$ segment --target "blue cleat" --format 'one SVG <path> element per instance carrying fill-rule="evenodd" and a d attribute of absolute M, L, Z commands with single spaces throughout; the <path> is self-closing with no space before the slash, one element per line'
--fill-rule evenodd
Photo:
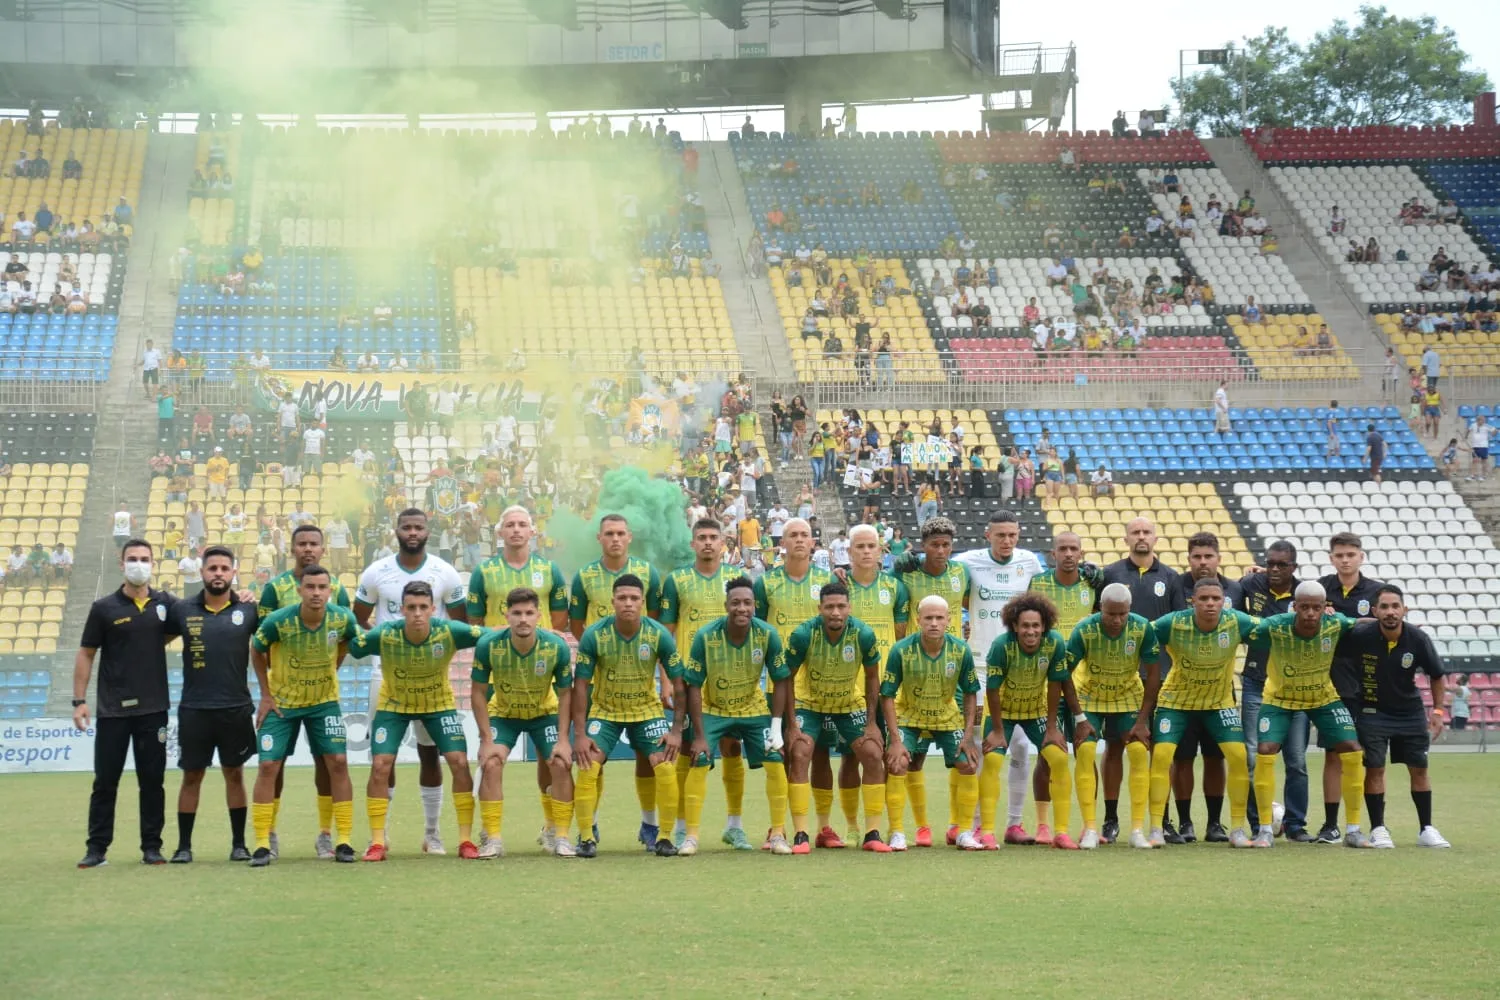
<path fill-rule="evenodd" d="M 642 821 L 638 834 L 638 842 L 642 844 L 648 853 L 654 853 L 659 837 L 659 827 L 655 824 L 649 824 Z"/>

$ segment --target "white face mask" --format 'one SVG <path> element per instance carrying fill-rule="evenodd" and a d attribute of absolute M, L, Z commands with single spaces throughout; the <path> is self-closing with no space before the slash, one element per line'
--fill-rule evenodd
<path fill-rule="evenodd" d="M 139 586 L 148 583 L 152 575 L 152 567 L 150 563 L 136 562 L 130 562 L 125 564 L 123 572 L 126 581 L 132 585 Z"/>

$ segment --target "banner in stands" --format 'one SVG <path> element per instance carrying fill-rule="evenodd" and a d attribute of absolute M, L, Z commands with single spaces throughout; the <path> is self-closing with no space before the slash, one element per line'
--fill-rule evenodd
<path fill-rule="evenodd" d="M 631 401 L 627 429 L 653 439 L 662 435 L 676 435 L 680 429 L 680 410 L 678 400 L 655 395 L 644 395 Z"/>
<path fill-rule="evenodd" d="M 534 421 L 549 397 L 545 389 L 529 388 L 525 376 L 514 372 L 415 373 L 411 372 L 327 372 L 282 370 L 263 372 L 256 386 L 258 404 L 265 410 L 274 411 L 288 392 L 305 415 L 315 412 L 321 402 L 329 421 L 358 420 L 404 420 L 407 394 L 420 385 L 427 396 L 427 413 L 435 414 L 435 395 L 444 385 L 459 394 L 458 415 L 475 414 L 493 418 L 508 413 L 523 421 Z"/>

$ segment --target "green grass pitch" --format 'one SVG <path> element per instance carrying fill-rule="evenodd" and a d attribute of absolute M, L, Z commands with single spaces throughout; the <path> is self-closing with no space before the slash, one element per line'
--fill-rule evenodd
<path fill-rule="evenodd" d="M 1436 822 L 1455 848 L 1420 851 L 1403 767 L 1389 770 L 1388 822 L 1401 849 L 1383 852 L 1284 844 L 1264 853 L 1201 845 L 1138 853 L 1121 844 L 1085 854 L 1009 846 L 997 854 L 961 854 L 946 847 L 891 856 L 821 850 L 806 858 L 731 852 L 718 843 L 724 808 L 717 772 L 710 780 L 703 853 L 692 859 L 647 858 L 635 844 L 638 814 L 628 765 L 614 764 L 601 817 L 602 853 L 592 863 L 543 857 L 533 843 L 539 815 L 530 766 L 515 767 L 506 819 L 507 859 L 485 863 L 421 856 L 416 773 L 403 768 L 392 821 L 393 859 L 382 865 L 342 866 L 312 858 L 315 813 L 310 770 L 290 773 L 282 814 L 282 859 L 263 872 L 227 863 L 228 833 L 218 778 L 206 780 L 192 866 L 145 869 L 137 863 L 134 784 L 125 776 L 111 866 L 90 873 L 73 869 L 83 847 L 89 776 L 81 774 L 0 777 L 1 994 L 11 997 L 305 997 L 311 995 L 414 997 L 507 995 L 704 997 L 1029 995 L 1075 997 L 1346 995 L 1443 998 L 1496 995 L 1500 853 L 1495 842 L 1500 755 L 1434 754 Z M 748 833 L 758 844 L 766 815 L 758 772 L 751 772 L 746 799 Z M 930 809 L 936 826 L 946 817 L 945 776 L 929 762 Z M 175 845 L 175 778 L 169 778 L 166 852 Z M 363 795 L 356 791 L 356 848 L 364 847 Z M 457 848 L 450 799 L 444 803 L 449 851 Z"/>

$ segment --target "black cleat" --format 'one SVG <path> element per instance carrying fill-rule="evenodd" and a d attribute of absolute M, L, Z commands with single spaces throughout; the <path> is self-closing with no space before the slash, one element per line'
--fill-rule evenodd
<path fill-rule="evenodd" d="M 147 849 L 142 852 L 142 864 L 151 866 L 160 865 L 164 865 L 168 863 L 165 857 L 156 849 Z"/>
<path fill-rule="evenodd" d="M 1181 845 L 1186 842 L 1170 821 L 1163 825 L 1163 835 L 1166 843 L 1172 845 Z"/>
<path fill-rule="evenodd" d="M 81 860 L 75 865 L 79 869 L 90 869 L 105 866 L 108 864 L 106 856 L 103 852 L 97 852 L 89 849 Z"/>
<path fill-rule="evenodd" d="M 266 867 L 270 865 L 272 860 L 272 856 L 269 848 L 258 847 L 253 854 L 249 862 L 249 867 Z"/>
<path fill-rule="evenodd" d="M 335 846 L 333 860 L 337 863 L 354 863 L 356 859 L 355 851 L 350 844 L 342 843 Z"/>
<path fill-rule="evenodd" d="M 233 846 L 229 859 L 231 862 L 242 862 L 249 861 L 251 857 L 250 853 L 243 843 Z"/>
<path fill-rule="evenodd" d="M 1112 844 L 1116 842 L 1119 834 L 1119 825 L 1117 820 L 1106 820 L 1102 826 L 1101 835 L 1101 842 L 1108 844 Z"/>
<path fill-rule="evenodd" d="M 597 857 L 598 849 L 597 841 L 593 839 L 579 840 L 576 849 L 576 857 L 581 858 L 592 859 Z"/>
<path fill-rule="evenodd" d="M 1305 828 L 1300 827 L 1296 828 L 1284 828 L 1284 837 L 1288 842 L 1307 843 L 1312 842 L 1314 838 Z"/>
<path fill-rule="evenodd" d="M 1206 843 L 1225 843 L 1229 840 L 1227 831 L 1221 823 L 1213 822 L 1208 825 L 1204 839 Z"/>
<path fill-rule="evenodd" d="M 793 841 L 793 854 L 807 854 L 811 852 L 811 841 L 808 833 L 804 831 L 795 833 Z"/>
<path fill-rule="evenodd" d="M 1342 842 L 1343 838 L 1337 827 L 1323 826 L 1312 842 L 1318 844 L 1331 844 L 1336 845 Z"/>
<path fill-rule="evenodd" d="M 170 864 L 185 864 L 192 863 L 193 857 L 191 850 L 187 848 L 180 848 L 175 851 L 170 860 Z"/>
<path fill-rule="evenodd" d="M 1197 841 L 1194 825 L 1190 820 L 1181 824 L 1178 828 L 1178 833 L 1182 843 L 1189 844 Z"/>
<path fill-rule="evenodd" d="M 676 846 L 667 838 L 660 838 L 656 840 L 653 850 L 656 857 L 675 857 L 678 853 Z"/>

